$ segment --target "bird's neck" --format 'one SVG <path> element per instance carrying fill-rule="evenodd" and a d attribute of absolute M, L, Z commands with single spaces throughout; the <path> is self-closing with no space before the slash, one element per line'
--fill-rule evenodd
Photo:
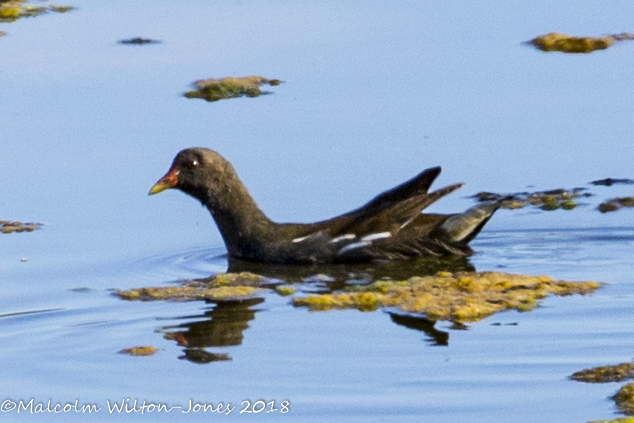
<path fill-rule="evenodd" d="M 259 208 L 237 176 L 233 174 L 216 184 L 214 190 L 207 193 L 203 203 L 210 212 L 218 227 L 227 248 L 229 255 L 236 257 L 248 258 L 259 253 L 266 241 L 274 230 L 274 225 L 271 221 Z"/>

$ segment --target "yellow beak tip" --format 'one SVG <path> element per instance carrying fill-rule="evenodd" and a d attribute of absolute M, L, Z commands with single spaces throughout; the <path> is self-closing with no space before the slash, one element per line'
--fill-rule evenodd
<path fill-rule="evenodd" d="M 162 184 L 159 182 L 152 187 L 148 194 L 148 195 L 152 195 L 157 194 L 167 189 L 171 188 L 170 186 L 166 184 Z"/>
<path fill-rule="evenodd" d="M 177 176 L 177 172 L 172 169 L 170 169 L 167 174 L 160 179 L 150 190 L 148 195 L 153 195 L 161 192 L 168 189 L 176 186 L 178 182 Z"/>

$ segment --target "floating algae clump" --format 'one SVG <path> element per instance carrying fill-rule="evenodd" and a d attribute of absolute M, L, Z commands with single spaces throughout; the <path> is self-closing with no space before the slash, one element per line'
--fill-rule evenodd
<path fill-rule="evenodd" d="M 188 282 L 190 286 L 205 286 L 209 287 L 232 286 L 258 286 L 265 280 L 262 276 L 248 272 L 243 272 L 239 273 L 220 273 L 206 279 L 201 279 Z"/>
<path fill-rule="evenodd" d="M 606 213 L 618 210 L 623 207 L 630 207 L 628 208 L 634 207 L 634 197 L 617 197 L 600 204 L 597 209 L 602 213 Z"/>
<path fill-rule="evenodd" d="M 47 6 L 39 6 L 27 5 L 24 0 L 0 0 L 0 22 L 7 23 L 13 22 L 21 18 L 31 17 L 50 12 L 64 13 L 74 9 L 73 7 L 67 6 L 59 6 L 55 5 Z"/>
<path fill-rule="evenodd" d="M 634 180 L 628 179 L 622 178 L 624 179 L 607 178 L 605 179 L 593 181 L 589 183 L 596 186 L 605 186 L 609 187 L 616 184 L 634 184 Z"/>
<path fill-rule="evenodd" d="M 158 40 L 157 40 L 141 38 L 142 37 L 138 37 L 134 38 L 123 40 L 118 41 L 118 43 L 126 45 L 138 45 L 153 44 L 157 44 L 162 42 Z"/>
<path fill-rule="evenodd" d="M 122 354 L 127 354 L 135 356 L 147 356 L 155 354 L 158 350 L 155 347 L 151 346 L 140 346 L 138 347 L 134 347 L 121 350 L 121 351 L 118 352 Z"/>
<path fill-rule="evenodd" d="M 575 37 L 564 34 L 556 33 L 548 33 L 526 42 L 545 52 L 550 52 L 555 51 L 567 53 L 589 53 L 598 50 L 603 50 L 608 48 L 616 41 L 634 39 L 634 35 L 626 33 L 602 36 L 604 37 Z"/>
<path fill-rule="evenodd" d="M 587 423 L 634 423 L 634 417 L 626 417 L 624 418 L 618 418 L 613 420 L 609 420 L 591 421 Z"/>
<path fill-rule="evenodd" d="M 621 413 L 628 415 L 634 415 L 634 383 L 629 383 L 620 388 L 617 392 L 612 398 L 615 402 L 618 409 Z"/>
<path fill-rule="evenodd" d="M 352 288 L 330 294 L 312 295 L 293 299 L 293 305 L 307 307 L 311 310 L 321 310 L 355 308 L 364 311 L 369 311 L 381 307 L 398 307 L 401 311 L 425 315 L 429 320 L 446 320 L 460 323 L 478 321 L 498 312 L 513 309 L 520 311 L 527 311 L 537 306 L 537 301 L 550 294 L 562 296 L 576 294 L 587 294 L 596 290 L 601 284 L 593 282 L 572 282 L 558 281 L 546 276 L 529 276 L 492 272 L 455 272 L 440 272 L 434 276 L 413 277 L 405 281 L 378 281 L 368 285 L 357 285 Z"/>
<path fill-rule="evenodd" d="M 629 379 L 634 379 L 634 363 L 622 363 L 622 364 L 610 366 L 604 366 L 581 370 L 571 375 L 570 378 L 574 380 L 590 383 L 597 383 L 618 382 Z"/>
<path fill-rule="evenodd" d="M 248 297 L 260 291 L 258 288 L 240 286 L 232 287 L 205 288 L 182 286 L 175 286 L 173 287 L 153 287 L 134 289 L 123 291 L 116 291 L 115 294 L 125 300 L 139 300 L 143 301 L 162 300 L 181 301 L 204 300 L 221 300 L 236 299 Z"/>
<path fill-rule="evenodd" d="M 264 290 L 257 286 L 266 280 L 263 277 L 245 272 L 238 274 L 229 273 L 216 275 L 207 279 L 190 280 L 180 281 L 178 285 L 173 286 L 140 288 L 127 290 L 117 290 L 112 293 L 124 300 L 137 301 L 135 300 L 146 301 L 161 300 L 182 301 L 205 300 L 231 300 L 247 298 Z"/>
<path fill-rule="evenodd" d="M 25 0 L 0 0 L 0 23 L 9 23 L 14 22 L 20 18 L 31 17 L 50 12 L 65 13 L 75 8 L 68 6 L 58 6 L 54 5 L 48 6 L 35 6 L 26 4 Z M 0 30 L 0 36 L 7 34 Z"/>
<path fill-rule="evenodd" d="M 217 101 L 223 99 L 236 98 L 244 96 L 251 97 L 256 97 L 265 94 L 269 94 L 270 92 L 261 90 L 260 87 L 266 84 L 272 86 L 280 85 L 281 81 L 277 79 L 268 79 L 258 76 L 250 76 L 246 77 L 229 77 L 221 79 L 210 79 L 197 81 L 192 85 L 196 90 L 183 93 L 186 98 L 201 98 L 211 102 Z"/>
<path fill-rule="evenodd" d="M 571 379 L 589 383 L 599 383 L 618 382 L 630 379 L 634 379 L 634 363 L 622 363 L 617 365 L 596 367 L 576 372 L 570 376 Z M 616 394 L 611 397 L 615 402 L 619 412 L 629 415 L 634 415 L 634 383 L 630 383 L 621 387 Z M 619 419 L 606 421 L 595 421 L 589 423 L 625 423 L 627 422 L 634 423 L 634 418 L 623 418 Z"/>
<path fill-rule="evenodd" d="M 295 293 L 295 288 L 294 288 L 290 286 L 278 286 L 280 287 L 276 287 L 276 291 L 279 295 L 283 296 L 287 296 L 292 295 Z"/>
<path fill-rule="evenodd" d="M 499 201 L 501 208 L 512 209 L 519 209 L 528 206 L 534 206 L 546 211 L 550 211 L 559 209 L 568 210 L 574 209 L 578 204 L 578 198 L 594 196 L 584 188 L 575 188 L 570 190 L 562 189 L 557 189 L 545 191 L 532 192 L 522 192 L 510 194 L 503 194 L 488 192 L 480 192 L 470 197 L 480 202 Z M 631 208 L 634 207 L 634 197 L 619 197 L 610 199 L 600 204 L 597 208 L 601 213 L 606 213 L 615 211 L 625 207 Z M 590 184 L 599 185 L 610 186 L 614 184 L 629 184 L 634 183 L 631 179 L 616 179 L 609 178 L 590 182 Z"/>
<path fill-rule="evenodd" d="M 39 229 L 42 225 L 38 223 L 24 223 L 18 222 L 4 221 L 0 220 L 0 232 L 4 233 L 21 232 L 31 232 L 37 229 Z"/>
<path fill-rule="evenodd" d="M 556 51 L 568 53 L 589 53 L 593 51 L 607 49 L 615 40 L 609 36 L 595 38 L 591 37 L 574 37 L 558 33 L 548 33 L 528 41 L 528 43 L 543 51 L 547 52 Z"/>
<path fill-rule="evenodd" d="M 529 205 L 534 206 L 546 211 L 550 211 L 559 209 L 570 210 L 577 206 L 576 200 L 581 197 L 588 197 L 593 194 L 583 192 L 586 188 L 575 188 L 571 190 L 559 189 L 529 193 L 530 192 L 524 192 L 509 194 L 500 194 L 488 192 L 480 192 L 470 197 L 482 202 L 485 201 L 501 201 L 501 208 L 512 209 L 518 209 Z"/>

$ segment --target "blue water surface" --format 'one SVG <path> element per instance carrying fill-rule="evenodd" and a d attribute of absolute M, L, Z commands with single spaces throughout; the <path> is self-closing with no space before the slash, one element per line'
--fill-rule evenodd
<path fill-rule="evenodd" d="M 590 385 L 568 380 L 569 374 L 587 367 L 631 361 L 634 349 L 633 275 L 634 215 L 630 209 L 602 215 L 595 207 L 606 198 L 634 195 L 632 186 L 594 187 L 587 183 L 600 178 L 634 178 L 632 164 L 634 44 L 626 41 L 592 54 L 543 53 L 521 43 L 551 31 L 594 36 L 632 31 L 632 2 L 441 2 L 251 1 L 223 2 L 111 1 L 75 0 L 77 10 L 0 24 L 7 35 L 0 38 L 0 219 L 42 222 L 45 227 L 32 233 L 0 235 L 0 398 L 15 401 L 97 404 L 103 409 L 96 413 L 1 413 L 4 421 L 97 421 L 158 419 L 208 420 L 367 421 L 576 422 L 615 417 L 611 396 L 621 384 Z M 466 181 L 466 187 L 430 207 L 434 212 L 456 212 L 474 204 L 467 196 L 482 191 L 502 192 L 583 187 L 596 194 L 572 211 L 500 210 L 472 245 L 476 253 L 470 260 L 475 269 L 549 275 L 560 279 L 605 281 L 609 284 L 592 296 L 551 298 L 530 313 L 506 312 L 460 330 L 443 321 L 434 328 L 448 336 L 447 345 L 438 345 L 432 334 L 395 324 L 386 312 L 341 311 L 314 313 L 291 307 L 289 299 L 271 294 L 258 304 L 232 304 L 227 311 L 203 302 L 122 302 L 109 290 L 165 285 L 184 278 L 205 277 L 228 269 L 222 240 L 206 209 L 176 190 L 148 198 L 147 193 L 180 149 L 194 146 L 210 147 L 229 159 L 261 208 L 274 220 L 307 222 L 324 219 L 349 210 L 431 166 L 444 167 L 435 187 Z M 284 80 L 270 95 L 209 103 L 181 96 L 196 79 L 257 75 Z M 198 333 L 200 349 L 230 358 L 202 364 L 188 358 L 186 349 L 165 333 Z M 107 403 L 136 400 L 185 407 L 168 412 L 109 414 Z M 229 415 L 184 412 L 193 403 L 230 403 L 237 408 Z M 239 414 L 244 400 L 274 402 L 279 411 Z M 155 345 L 161 352 L 151 357 L 129 357 L 116 352 L 137 345 Z M 139 36 L 162 40 L 160 44 L 129 46 L 116 41 Z M 290 401 L 290 413 L 281 413 L 281 401 Z"/>

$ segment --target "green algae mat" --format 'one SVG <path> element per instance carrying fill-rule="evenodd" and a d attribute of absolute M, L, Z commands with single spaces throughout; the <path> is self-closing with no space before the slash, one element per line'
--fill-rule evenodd
<path fill-rule="evenodd" d="M 634 379 L 634 363 L 627 362 L 616 365 L 608 366 L 603 366 L 586 369 L 576 372 L 570 376 L 571 379 L 582 382 L 591 383 L 601 383 L 618 382 Z M 621 387 L 614 395 L 610 397 L 614 402 L 619 413 L 631 416 L 634 415 L 634 383 L 628 383 Z M 590 423 L 614 423 L 618 422 L 623 423 L 634 422 L 634 418 L 629 417 L 611 420 L 594 421 Z"/>
<path fill-rule="evenodd" d="M 574 282 L 558 281 L 546 276 L 531 276 L 494 272 L 440 272 L 433 276 L 413 277 L 405 281 L 377 281 L 369 285 L 353 286 L 349 292 L 338 292 L 330 294 L 312 295 L 292 300 L 295 306 L 305 306 L 312 310 L 320 310 L 354 308 L 361 310 L 372 310 L 382 307 L 394 307 L 406 312 L 424 315 L 431 320 L 443 320 L 462 323 L 479 321 L 498 312 L 509 310 L 528 311 L 538 306 L 538 301 L 550 295 L 565 296 L 575 294 L 588 294 L 594 292 L 601 284 L 593 282 Z"/>
<path fill-rule="evenodd" d="M 362 311 L 371 311 L 381 308 L 397 308 L 404 312 L 419 314 L 433 321 L 442 320 L 460 323 L 475 322 L 499 312 L 508 310 L 529 311 L 538 306 L 540 301 L 550 295 L 564 296 L 576 294 L 586 295 L 596 291 L 602 284 L 594 282 L 572 282 L 555 280 L 547 276 L 535 276 L 519 275 L 497 272 L 439 272 L 434 276 L 414 277 L 402 281 L 380 280 L 367 284 L 344 284 L 343 288 L 326 293 L 304 295 L 295 288 L 255 274 L 245 272 L 220 274 L 207 279 L 180 281 L 177 285 L 113 291 L 115 295 L 124 300 L 141 301 L 164 300 L 178 301 L 209 300 L 214 301 L 244 299 L 273 292 L 283 296 L 293 295 L 292 304 L 296 307 L 306 307 L 313 312 L 337 309 L 356 309 Z"/>
<path fill-rule="evenodd" d="M 73 7 L 69 6 L 47 5 L 49 6 L 29 4 L 24 0 L 0 0 L 0 23 L 11 23 L 23 18 L 33 17 L 51 12 L 61 13 L 65 13 L 74 9 Z M 0 30 L 0 36 L 7 34 Z"/>
<path fill-rule="evenodd" d="M 0 220 L 0 233 L 25 232 L 31 232 L 35 230 L 40 228 L 42 225 L 38 223 L 25 223 L 13 221 L 6 221 Z"/>
<path fill-rule="evenodd" d="M 617 42 L 625 40 L 630 40 L 634 39 L 634 34 L 624 33 L 619 34 L 607 35 L 600 37 L 579 37 L 553 32 L 535 38 L 526 42 L 527 43 L 542 51 L 547 52 L 580 53 L 590 53 L 594 51 L 607 49 Z"/>
<path fill-rule="evenodd" d="M 186 98 L 200 98 L 210 102 L 214 102 L 223 99 L 237 98 L 245 96 L 253 98 L 265 94 L 271 93 L 260 88 L 264 85 L 275 86 L 280 85 L 281 81 L 278 79 L 267 79 L 260 76 L 249 76 L 245 77 L 228 77 L 220 79 L 213 79 L 199 80 L 193 83 L 194 90 L 183 93 Z"/>

